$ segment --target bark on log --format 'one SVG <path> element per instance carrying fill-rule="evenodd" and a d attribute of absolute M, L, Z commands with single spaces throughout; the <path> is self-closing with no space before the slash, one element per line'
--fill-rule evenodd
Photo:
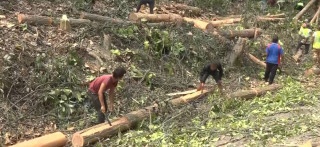
<path fill-rule="evenodd" d="M 264 17 L 269 18 L 285 18 L 285 14 L 283 13 L 279 14 L 271 15 L 262 16 Z"/>
<path fill-rule="evenodd" d="M 210 90 L 203 90 L 203 92 L 201 91 L 197 91 L 191 94 L 186 95 L 175 99 L 172 99 L 169 103 L 175 106 L 180 105 L 186 104 L 190 101 L 200 98 L 206 95 L 210 92 L 212 91 L 212 89 Z"/>
<path fill-rule="evenodd" d="M 182 4 L 175 4 L 177 5 L 173 5 L 178 9 L 183 10 L 188 14 L 197 15 L 197 16 L 201 15 L 201 9 L 197 7 L 190 6 Z"/>
<path fill-rule="evenodd" d="M 297 15 L 293 18 L 295 21 L 296 23 L 298 19 L 312 6 L 317 0 L 311 0 Z"/>
<path fill-rule="evenodd" d="M 203 30 L 206 30 L 206 28 L 208 24 L 209 23 L 201 20 L 195 19 L 194 19 L 186 17 L 184 17 L 183 20 L 187 22 L 193 23 L 196 28 L 199 28 Z"/>
<path fill-rule="evenodd" d="M 149 22 L 173 22 L 177 21 L 180 22 L 182 21 L 182 17 L 180 15 L 174 14 L 149 14 L 135 13 L 131 13 L 129 17 L 129 20 L 132 21 L 136 22 L 140 22 L 142 18 L 148 19 L 146 20 Z"/>
<path fill-rule="evenodd" d="M 312 68 L 305 71 L 305 76 L 310 76 L 316 74 L 314 75 L 319 75 L 320 73 L 320 69 L 318 68 Z"/>
<path fill-rule="evenodd" d="M 233 66 L 235 62 L 238 57 L 243 51 L 243 50 L 245 47 L 246 43 L 246 39 L 244 38 L 239 38 L 236 45 L 234 46 L 232 54 L 231 53 L 229 61 L 231 65 L 232 66 Z"/>
<path fill-rule="evenodd" d="M 103 123 L 86 129 L 78 132 L 74 133 L 72 137 L 72 143 L 74 147 L 81 147 L 86 146 L 99 140 L 108 137 L 118 134 L 119 131 L 125 131 L 135 126 L 144 119 L 148 117 L 151 113 L 155 111 L 158 107 L 157 105 L 153 105 L 153 106 L 146 107 L 142 109 L 135 111 L 131 112 L 120 118 L 112 122 L 112 127 L 111 125 L 110 127 L 108 123 Z"/>
<path fill-rule="evenodd" d="M 88 19 L 92 21 L 102 22 L 105 23 L 109 23 L 124 24 L 130 24 L 133 22 L 127 21 L 126 21 L 119 19 L 109 17 L 100 15 L 87 13 L 85 12 L 81 12 L 80 17 L 82 19 Z"/>
<path fill-rule="evenodd" d="M 260 65 L 264 67 L 265 69 L 266 67 L 266 63 L 260 60 L 251 54 L 249 53 L 248 55 L 251 60 Z"/>
<path fill-rule="evenodd" d="M 50 134 L 40 137 L 34 139 L 19 143 L 15 145 L 11 146 L 12 147 L 58 147 L 65 146 L 68 140 L 64 134 L 60 132 L 58 132 Z"/>
<path fill-rule="evenodd" d="M 267 21 L 270 22 L 274 22 L 283 21 L 286 19 L 284 18 L 276 18 L 262 17 L 258 16 L 260 17 L 257 17 L 257 21 L 263 22 Z"/>
<path fill-rule="evenodd" d="M 252 38 L 256 38 L 258 36 L 262 34 L 262 30 L 258 28 L 254 28 L 256 29 L 250 29 L 238 30 L 234 30 L 218 31 L 219 34 L 227 38 L 230 38 L 231 39 L 235 37 Z"/>
<path fill-rule="evenodd" d="M 231 94 L 230 97 L 235 98 L 241 98 L 248 99 L 253 98 L 257 96 L 260 96 L 268 92 L 269 91 L 274 91 L 282 88 L 283 87 L 277 84 L 273 84 L 275 85 L 270 85 L 268 86 L 255 89 L 251 90 L 245 90 L 237 92 Z"/>
<path fill-rule="evenodd" d="M 190 90 L 181 92 L 171 93 L 165 95 L 170 96 L 183 95 L 190 94 L 198 91 L 196 90 L 198 89 L 192 89 L 194 90 Z"/>
<path fill-rule="evenodd" d="M 320 6 L 314 16 L 310 22 L 310 24 L 313 24 L 316 20 L 320 13 Z"/>
<path fill-rule="evenodd" d="M 209 23 L 206 27 L 206 29 L 210 31 L 211 30 L 212 30 L 216 27 L 218 27 L 225 24 L 230 24 L 237 23 L 241 21 L 241 18 L 233 18 L 231 19 L 220 20 L 214 21 L 209 22 Z"/>
<path fill-rule="evenodd" d="M 17 19 L 18 17 L 18 22 L 21 23 L 25 23 L 25 22 L 29 24 L 40 25 L 52 25 L 53 21 L 54 20 L 50 17 L 45 16 L 31 15 L 22 14 L 18 14 Z"/>
<path fill-rule="evenodd" d="M 302 55 L 302 50 L 300 48 L 297 53 L 293 56 L 293 58 L 297 63 L 299 60 L 299 59 Z"/>

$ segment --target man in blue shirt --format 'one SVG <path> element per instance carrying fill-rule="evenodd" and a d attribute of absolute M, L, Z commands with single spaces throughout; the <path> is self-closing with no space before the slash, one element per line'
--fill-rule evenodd
<path fill-rule="evenodd" d="M 270 86 L 273 82 L 274 78 L 275 77 L 278 66 L 280 64 L 280 60 L 283 60 L 283 50 L 279 44 L 278 43 L 278 36 L 274 36 L 272 40 L 273 43 L 268 45 L 268 46 L 266 49 L 266 56 L 267 56 L 266 60 L 266 64 L 265 79 L 264 77 L 265 82 L 269 82 Z"/>

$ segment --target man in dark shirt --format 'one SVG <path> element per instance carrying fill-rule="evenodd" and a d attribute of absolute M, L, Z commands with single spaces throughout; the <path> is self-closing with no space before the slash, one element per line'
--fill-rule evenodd
<path fill-rule="evenodd" d="M 218 61 L 214 61 L 213 63 L 209 64 L 206 65 L 202 70 L 200 74 L 200 85 L 199 85 L 197 90 L 199 91 L 204 89 L 205 82 L 210 74 L 211 74 L 217 83 L 219 88 L 219 90 L 222 94 L 222 83 L 223 69 L 220 62 Z"/>
<path fill-rule="evenodd" d="M 155 4 L 155 0 L 140 0 L 138 5 L 136 13 L 137 12 L 138 13 L 141 7 L 141 5 L 145 5 L 148 4 L 150 9 L 150 14 L 153 14 L 154 4 Z"/>

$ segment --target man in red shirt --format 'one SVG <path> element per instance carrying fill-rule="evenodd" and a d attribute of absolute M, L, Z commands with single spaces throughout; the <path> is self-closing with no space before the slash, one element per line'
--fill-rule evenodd
<path fill-rule="evenodd" d="M 113 108 L 114 100 L 113 102 L 114 96 L 114 92 L 119 80 L 121 80 L 126 72 L 125 68 L 120 67 L 114 70 L 112 75 L 104 75 L 95 79 L 95 80 L 90 83 L 89 94 L 90 98 L 92 99 L 92 103 L 97 112 L 98 116 L 98 122 L 101 123 L 105 122 L 105 120 L 106 106 L 107 106 L 109 111 L 113 113 Z M 108 103 L 106 101 L 104 94 L 107 90 L 109 90 L 109 94 Z"/>

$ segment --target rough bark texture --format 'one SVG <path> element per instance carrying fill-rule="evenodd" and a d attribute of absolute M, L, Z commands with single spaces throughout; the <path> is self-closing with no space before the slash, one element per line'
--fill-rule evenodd
<path fill-rule="evenodd" d="M 246 39 L 244 38 L 239 38 L 236 44 L 233 49 L 233 51 L 230 56 L 229 61 L 230 65 L 233 66 L 236 60 L 243 51 L 244 47 L 245 49 L 246 43 Z"/>
<path fill-rule="evenodd" d="M 241 98 L 248 99 L 253 98 L 257 96 L 260 96 L 268 92 L 269 91 L 274 91 L 282 88 L 282 86 L 275 84 L 273 85 L 271 85 L 264 87 L 251 90 L 245 90 L 237 92 L 236 92 L 230 95 L 231 98 Z"/>
<path fill-rule="evenodd" d="M 222 30 L 218 31 L 219 34 L 227 38 L 231 38 L 230 39 L 237 37 L 250 38 L 255 38 L 260 35 L 262 34 L 262 30 L 258 28 L 254 28 L 256 29 L 252 29 L 236 30 L 224 30 L 226 31 Z"/>
<path fill-rule="evenodd" d="M 140 20 L 144 18 L 149 22 L 169 22 L 182 21 L 182 17 L 180 15 L 174 14 L 149 14 L 135 13 L 131 13 L 129 17 L 130 22 L 131 21 L 138 22 L 142 21 Z"/>
<path fill-rule="evenodd" d="M 302 55 L 302 50 L 301 49 L 299 50 L 298 51 L 293 57 L 293 58 L 297 63 L 299 60 L 299 59 Z"/>
<path fill-rule="evenodd" d="M 78 132 L 74 133 L 72 137 L 72 143 L 74 147 L 79 147 L 86 146 L 92 143 L 96 142 L 100 139 L 101 139 L 112 136 L 116 134 L 120 131 L 125 131 L 130 129 L 130 128 L 135 126 L 144 119 L 148 117 L 153 112 L 158 109 L 158 105 L 154 105 L 152 106 L 146 107 L 142 109 L 135 111 L 131 112 L 120 118 L 112 122 L 112 126 L 111 126 L 107 123 L 100 124 L 86 129 Z"/>
<path fill-rule="evenodd" d="M 312 6 L 317 0 L 312 0 L 297 14 L 294 18 L 294 19 L 296 23 L 298 19 Z"/>
<path fill-rule="evenodd" d="M 312 68 L 305 71 L 305 76 L 318 75 L 320 74 L 320 69 L 318 68 Z"/>
<path fill-rule="evenodd" d="M 210 22 L 206 27 L 206 29 L 210 31 L 211 30 L 212 30 L 216 27 L 218 27 L 225 24 L 230 24 L 237 23 L 241 21 L 241 18 L 233 18 L 231 19 L 227 19 L 214 21 L 210 21 Z"/>
<path fill-rule="evenodd" d="M 320 13 L 320 6 L 314 16 L 310 22 L 310 24 L 313 24 L 316 20 L 318 17 Z"/>
<path fill-rule="evenodd" d="M 125 21 L 120 19 L 112 18 L 105 16 L 98 15 L 96 14 L 92 14 L 84 12 L 83 11 L 80 15 L 80 18 L 83 19 L 88 19 L 92 21 L 94 21 L 106 23 L 124 24 L 131 24 L 131 22 L 129 21 Z"/>
<path fill-rule="evenodd" d="M 18 14 L 17 19 L 18 17 L 18 22 L 21 23 L 26 23 L 36 25 L 52 25 L 53 21 L 54 20 L 50 17 L 45 16 L 31 15 L 22 14 Z"/>
<path fill-rule="evenodd" d="M 266 67 L 266 63 L 260 60 L 251 54 L 249 53 L 248 55 L 251 60 L 260 65 L 264 67 L 265 69 Z"/>
<path fill-rule="evenodd" d="M 65 146 L 68 140 L 64 134 L 60 132 L 58 132 L 50 134 L 40 137 L 34 139 L 19 143 L 15 145 L 11 146 L 12 147 L 60 147 Z"/>
<path fill-rule="evenodd" d="M 193 15 L 200 16 L 202 11 L 201 10 L 200 8 L 186 5 L 182 4 L 178 4 L 174 5 L 177 9 L 182 10 L 186 11 L 185 12 L 185 13 Z"/>

